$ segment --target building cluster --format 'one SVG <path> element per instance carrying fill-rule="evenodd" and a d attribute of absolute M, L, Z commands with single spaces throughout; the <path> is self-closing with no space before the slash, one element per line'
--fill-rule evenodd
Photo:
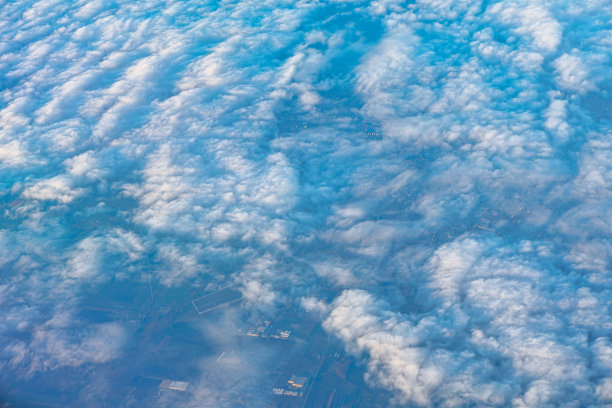
<path fill-rule="evenodd" d="M 292 331 L 286 330 L 274 330 L 271 324 L 271 322 L 263 319 L 260 319 L 255 326 L 247 331 L 247 335 L 253 337 L 269 338 L 282 339 L 288 339 Z"/>
<path fill-rule="evenodd" d="M 369 137 L 380 138 L 382 133 L 381 130 L 381 125 L 378 123 L 374 124 L 370 123 L 361 123 L 360 126 L 363 133 L 366 137 Z"/>
<path fill-rule="evenodd" d="M 176 381 L 165 379 L 161 382 L 160 387 L 160 391 L 164 390 L 185 391 L 186 391 L 189 384 L 188 382 Z"/>
<path fill-rule="evenodd" d="M 272 395 L 295 397 L 301 397 L 303 394 L 303 390 L 308 381 L 308 377 L 303 377 L 292 375 L 288 381 L 284 388 L 276 387 L 272 389 Z"/>

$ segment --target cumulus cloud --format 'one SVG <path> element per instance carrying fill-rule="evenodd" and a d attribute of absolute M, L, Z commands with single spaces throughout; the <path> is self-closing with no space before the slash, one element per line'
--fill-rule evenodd
<path fill-rule="evenodd" d="M 124 328 L 115 324 L 103 324 L 90 327 L 74 337 L 62 327 L 56 327 L 56 322 L 50 322 L 32 333 L 32 342 L 27 345 L 21 342 L 9 345 L 7 351 L 13 355 L 9 362 L 9 366 L 15 370 L 27 370 L 27 375 L 31 375 L 37 371 L 52 371 L 64 367 L 77 367 L 86 364 L 104 363 L 118 357 L 126 341 L 126 332 Z"/>
<path fill-rule="evenodd" d="M 5 166 L 18 166 L 23 165 L 27 163 L 27 153 L 20 142 L 18 140 L 14 140 L 0 146 L 0 158 Z"/>
<path fill-rule="evenodd" d="M 593 87 L 589 80 L 590 75 L 584 62 L 579 56 L 565 53 L 555 60 L 554 65 L 556 69 L 557 75 L 556 79 L 562 89 L 564 89 L 582 92 L 591 90 Z"/>
<path fill-rule="evenodd" d="M 427 363 L 425 358 L 417 347 L 411 347 L 413 340 L 410 334 L 411 328 L 408 322 L 396 322 L 392 313 L 387 319 L 379 317 L 380 307 L 375 300 L 367 292 L 359 291 L 346 291 L 335 300 L 328 318 L 324 321 L 324 327 L 336 333 L 348 346 L 352 352 L 357 353 L 367 352 L 369 373 L 374 376 L 374 380 L 387 388 L 395 388 L 401 392 L 403 398 L 421 405 L 428 404 L 431 398 L 431 392 L 441 383 L 443 376 L 440 368 Z"/>
<path fill-rule="evenodd" d="M 304 1 L 168 2 L 156 0 L 9 2 L 0 11 L 0 301 L 4 313 L 0 328 L 1 380 L 16 392 L 6 398 L 28 405 L 29 390 L 46 385 L 60 396 L 48 404 L 91 405 L 86 395 L 108 395 L 107 406 L 237 406 L 247 394 L 261 406 L 271 401 L 269 385 L 314 354 L 326 363 L 303 372 L 318 386 L 332 361 L 352 367 L 335 395 L 349 398 L 352 387 L 359 387 L 364 403 L 428 406 L 600 406 L 612 400 L 610 299 L 612 154 L 610 140 L 610 4 L 603 0 L 583 4 L 564 0 L 472 2 L 461 0 Z M 215 314 L 197 315 L 190 302 L 231 284 L 243 297 Z M 292 332 L 292 340 L 277 348 L 274 342 L 246 343 L 244 333 L 261 319 Z M 161 377 L 192 382 L 192 392 L 179 396 L 147 391 L 147 382 Z M 337 400 L 313 388 L 305 405 Z M 125 378 L 134 379 L 134 389 L 123 388 Z"/>
<path fill-rule="evenodd" d="M 515 25 L 514 30 L 517 34 L 528 37 L 535 48 L 544 51 L 555 51 L 561 43 L 563 32 L 562 26 L 554 17 L 553 13 L 545 7 L 534 2 L 522 2 L 517 5 L 510 5 L 503 3 L 498 3 L 491 7 L 491 12 L 495 13 L 499 13 L 502 21 L 508 24 Z"/>
<path fill-rule="evenodd" d="M 401 402 L 409 401 L 420 406 L 455 406 L 466 400 L 491 405 L 537 406 L 564 403 L 566 397 L 573 401 L 590 401 L 593 392 L 604 393 L 605 385 L 589 384 L 587 378 L 600 376 L 607 371 L 588 367 L 592 354 L 586 350 L 584 326 L 599 327 L 610 319 L 605 312 L 596 313 L 598 300 L 586 290 L 575 293 L 566 289 L 558 279 L 544 278 L 542 274 L 514 251 L 491 240 L 480 241 L 466 237 L 443 246 L 433 254 L 426 267 L 431 273 L 430 287 L 438 305 L 431 314 L 421 316 L 412 312 L 393 312 L 390 305 L 361 290 L 347 290 L 337 297 L 331 305 L 323 326 L 344 341 L 349 351 L 359 356 L 365 355 L 369 378 L 373 383 L 397 391 Z M 559 285 L 555 296 L 548 296 L 551 286 Z M 565 319 L 568 313 L 579 319 L 571 323 Z M 568 302 L 575 304 L 568 310 Z"/>
<path fill-rule="evenodd" d="M 85 193 L 84 189 L 76 187 L 74 187 L 71 179 L 65 176 L 57 176 L 39 181 L 26 188 L 23 192 L 23 196 L 26 198 L 45 201 L 53 201 L 65 204 L 69 203 Z"/>

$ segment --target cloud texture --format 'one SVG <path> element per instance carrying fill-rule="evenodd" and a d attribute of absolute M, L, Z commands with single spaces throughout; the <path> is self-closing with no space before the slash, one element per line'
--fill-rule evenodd
<path fill-rule="evenodd" d="M 0 309 L 0 397 L 18 405 L 36 387 L 56 388 L 75 407 L 114 388 L 108 404 L 118 406 L 142 403 L 132 385 L 167 376 L 191 381 L 194 390 L 181 401 L 168 394 L 154 401 L 160 406 L 248 406 L 244 394 L 265 403 L 280 355 L 298 359 L 305 351 L 243 346 L 240 332 L 260 315 L 280 320 L 288 309 L 325 330 L 333 347 L 347 352 L 377 400 L 404 406 L 597 407 L 612 403 L 612 262 L 612 145 L 611 6 L 608 1 L 572 2 L 566 0 L 477 2 L 460 0 L 374 1 L 74 1 L 10 1 L 0 6 Z M 190 300 L 230 285 L 242 293 L 242 301 L 214 316 L 194 316 Z M 146 360 L 149 354 L 188 361 L 185 365 Z M 93 393 L 75 392 L 87 380 Z M 66 379 L 64 384 L 54 384 L 53 373 Z"/>

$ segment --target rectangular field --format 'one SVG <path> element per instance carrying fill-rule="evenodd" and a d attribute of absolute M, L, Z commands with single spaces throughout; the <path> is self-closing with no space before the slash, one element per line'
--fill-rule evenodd
<path fill-rule="evenodd" d="M 233 286 L 229 286 L 224 288 L 220 289 L 213 293 L 203 296 L 192 301 L 195 308 L 198 314 L 201 314 L 212 310 L 227 304 L 234 303 L 242 299 L 242 293 Z"/>

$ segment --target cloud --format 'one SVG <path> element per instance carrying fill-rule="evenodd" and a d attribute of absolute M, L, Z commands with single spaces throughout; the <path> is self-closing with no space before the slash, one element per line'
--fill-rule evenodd
<path fill-rule="evenodd" d="M 355 283 L 356 278 L 351 270 L 340 262 L 338 264 L 330 263 L 322 263 L 314 264 L 313 266 L 317 275 L 326 278 L 339 285 L 344 286 L 349 286 Z"/>
<path fill-rule="evenodd" d="M 338 335 L 350 348 L 353 353 L 367 352 L 369 358 L 368 363 L 368 370 L 383 387 L 399 389 L 403 398 L 418 404 L 427 404 L 431 397 L 431 392 L 441 383 L 443 375 L 437 368 L 426 363 L 425 358 L 417 347 L 411 347 L 410 325 L 406 322 L 396 322 L 392 314 L 386 319 L 379 317 L 379 307 L 374 299 L 364 291 L 347 291 L 335 300 L 328 318 L 324 321 L 324 326 Z M 395 332 L 388 332 L 387 327 L 393 327 Z"/>
<path fill-rule="evenodd" d="M 583 327 L 602 327 L 609 318 L 598 305 L 598 300 L 586 289 L 575 293 L 562 289 L 563 283 L 553 276 L 546 276 L 508 248 L 500 245 L 499 241 L 480 241 L 466 237 L 439 248 L 427 263 L 431 278 L 430 287 L 438 305 L 431 314 L 421 315 L 409 312 L 402 313 L 394 311 L 391 305 L 362 290 L 346 290 L 336 298 L 330 306 L 324 327 L 342 340 L 351 353 L 364 357 L 371 383 L 397 391 L 398 403 L 410 402 L 422 406 L 454 406 L 467 399 L 481 404 L 530 406 L 561 403 L 566 398 L 575 401 L 591 401 L 594 384 L 589 385 L 585 378 L 602 375 L 600 369 L 589 369 L 590 352 L 585 351 Z M 571 322 L 565 320 L 568 312 L 578 320 Z M 561 285 L 556 292 L 549 292 L 551 286 Z M 578 302 L 568 310 L 567 302 Z M 492 368 L 500 365 L 506 367 L 502 370 Z M 558 293 L 552 297 L 546 293 Z M 604 347 L 599 354 L 605 355 Z"/>
<path fill-rule="evenodd" d="M 499 405 L 504 403 L 509 388 L 502 384 L 482 383 L 478 385 L 479 390 L 472 389 L 476 383 L 474 376 L 481 377 L 483 373 L 490 372 L 492 367 L 482 362 L 475 362 L 478 366 L 470 367 L 470 353 L 454 354 L 443 347 L 436 349 L 434 344 L 443 333 L 434 334 L 436 329 L 433 319 L 426 318 L 417 323 L 411 322 L 407 316 L 389 311 L 388 306 L 365 291 L 348 290 L 344 292 L 332 303 L 330 312 L 323 326 L 343 340 L 352 353 L 358 355 L 366 354 L 367 368 L 366 379 L 377 385 L 397 392 L 395 402 L 401 405 L 411 403 L 420 406 L 451 406 L 460 405 L 462 400 L 469 400 L 482 404 Z"/>
<path fill-rule="evenodd" d="M 555 51 L 559 46 L 562 40 L 563 30 L 561 25 L 554 17 L 550 10 L 532 2 L 523 2 L 519 5 L 515 6 L 508 6 L 504 1 L 491 7 L 491 11 L 499 14 L 503 22 L 517 25 L 514 30 L 517 34 L 529 37 L 535 48 L 544 51 Z"/>
<path fill-rule="evenodd" d="M 206 269 L 201 263 L 198 255 L 201 249 L 196 246 L 191 246 L 186 250 L 173 244 L 169 243 L 167 244 L 162 244 L 157 247 L 157 258 L 164 266 L 159 272 L 161 282 L 169 286 L 177 285 L 187 281 L 193 281 L 200 275 L 204 273 Z"/>
<path fill-rule="evenodd" d="M 19 342 L 8 345 L 4 352 L 12 355 L 8 364 L 10 368 L 19 372 L 25 371 L 27 376 L 31 376 L 38 371 L 46 372 L 65 367 L 77 367 L 87 364 L 96 364 L 104 363 L 117 358 L 127 339 L 125 329 L 117 324 L 107 324 L 95 325 L 73 335 L 64 327 L 57 327 L 58 322 L 54 321 L 36 329 L 32 334 L 32 340 L 30 344 Z"/>
<path fill-rule="evenodd" d="M 0 146 L 0 159 L 5 166 L 19 166 L 23 165 L 27 163 L 27 152 L 18 140 L 14 140 Z"/>
<path fill-rule="evenodd" d="M 26 198 L 44 201 L 54 201 L 65 204 L 69 203 L 85 193 L 85 190 L 81 188 L 75 188 L 72 182 L 68 177 L 62 176 L 56 176 L 49 179 L 42 180 L 35 183 L 25 189 L 22 195 Z"/>
<path fill-rule="evenodd" d="M 582 59 L 577 55 L 566 54 L 560 56 L 554 63 L 557 73 L 557 77 L 556 79 L 562 89 L 571 90 L 581 92 L 592 90 L 593 86 L 588 79 L 590 76 Z"/>
<path fill-rule="evenodd" d="M 351 367 L 335 395 L 343 398 L 358 388 L 364 404 L 434 406 L 601 406 L 612 400 L 610 352 L 610 194 L 612 183 L 610 134 L 610 6 L 606 1 L 526 0 L 477 3 L 463 0 L 266 2 L 76 1 L 12 1 L 0 10 L 0 274 L 0 306 L 4 312 L 0 328 L 1 377 L 28 404 L 27 390 L 48 387 L 61 397 L 60 405 L 91 405 L 92 396 L 108 395 L 107 405 L 236 406 L 248 394 L 252 406 L 270 403 L 269 387 L 286 367 L 302 367 L 305 356 L 323 354 L 324 366 L 305 369 L 318 387 L 330 367 Z M 216 314 L 195 314 L 190 301 L 232 284 L 244 297 Z M 263 317 L 277 327 L 291 327 L 294 342 L 247 342 L 243 332 Z M 147 395 L 147 377 L 186 380 L 194 386 L 192 394 Z M 308 401 L 336 401 L 313 387 Z M 114 384 L 125 377 L 139 383 L 131 392 Z"/>

